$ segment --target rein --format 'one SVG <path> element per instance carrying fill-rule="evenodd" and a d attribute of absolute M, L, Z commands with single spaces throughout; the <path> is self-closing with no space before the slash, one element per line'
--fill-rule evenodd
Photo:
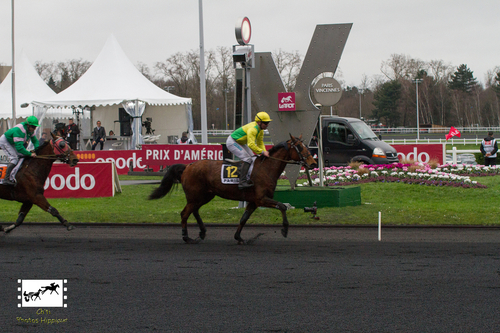
<path fill-rule="evenodd" d="M 301 154 L 302 148 L 300 151 L 298 148 L 295 144 L 298 140 L 295 141 L 290 143 L 290 144 L 297 152 L 301 160 L 300 161 L 290 160 L 285 160 L 271 156 L 268 157 L 271 159 L 277 160 L 288 164 L 306 165 L 305 160 L 305 159 L 303 155 Z M 288 149 L 288 142 L 285 148 L 287 151 Z"/>

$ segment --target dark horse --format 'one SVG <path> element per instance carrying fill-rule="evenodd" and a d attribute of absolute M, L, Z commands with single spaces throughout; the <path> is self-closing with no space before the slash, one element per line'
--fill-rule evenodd
<path fill-rule="evenodd" d="M 7 185 L 0 185 L 0 199 L 17 201 L 22 203 L 17 220 L 14 225 L 2 229 L 7 233 L 22 224 L 26 216 L 34 204 L 38 206 L 43 210 L 48 212 L 57 218 L 68 230 L 72 230 L 73 226 L 64 219 L 55 208 L 50 205 L 44 195 L 44 185 L 55 160 L 59 160 L 68 164 L 73 167 L 78 163 L 78 159 L 64 139 L 52 134 L 52 140 L 45 141 L 36 151 L 37 156 L 25 158 L 21 167 L 17 173 L 16 178 L 17 182 L 15 186 Z"/>
<path fill-rule="evenodd" d="M 254 163 L 253 171 L 251 176 L 254 186 L 244 190 L 239 190 L 237 184 L 222 184 L 221 175 L 222 161 L 205 160 L 197 161 L 188 165 L 178 164 L 172 166 L 164 176 L 160 186 L 150 194 L 149 199 L 157 199 L 165 196 L 176 182 L 181 182 L 187 200 L 187 204 L 181 213 L 182 239 L 187 243 L 196 243 L 200 240 L 194 240 L 188 237 L 187 224 L 188 217 L 193 214 L 200 228 L 199 238 L 204 239 L 206 234 L 206 229 L 199 213 L 199 208 L 212 200 L 216 195 L 226 199 L 249 202 L 247 206 L 234 237 L 241 244 L 245 243 L 240 235 L 244 225 L 256 208 L 260 206 L 279 209 L 282 213 L 283 223 L 282 235 L 287 238 L 288 228 L 288 222 L 286 214 L 287 209 L 284 204 L 273 199 L 277 181 L 288 163 L 300 164 L 309 168 L 316 164 L 309 151 L 303 143 L 301 135 L 298 139 L 290 135 L 291 139 L 274 146 L 269 152 L 270 157 L 259 156 Z"/>

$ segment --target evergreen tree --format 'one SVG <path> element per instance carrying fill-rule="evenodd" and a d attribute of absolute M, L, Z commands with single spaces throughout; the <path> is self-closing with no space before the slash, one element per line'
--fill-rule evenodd
<path fill-rule="evenodd" d="M 473 76 L 473 72 L 465 64 L 461 64 L 457 69 L 454 74 L 451 75 L 451 79 L 448 83 L 449 88 L 453 90 L 457 90 L 462 91 L 466 93 L 471 93 L 473 89 L 477 84 L 477 80 Z"/>
<path fill-rule="evenodd" d="M 383 117 L 389 127 L 396 127 L 399 123 L 400 114 L 398 112 L 398 103 L 401 97 L 402 90 L 402 86 L 400 82 L 396 80 L 392 80 L 384 83 L 374 94 L 374 99 L 375 99 L 373 103 L 375 107 L 372 114 L 379 122 Z"/>
<path fill-rule="evenodd" d="M 500 98 L 500 72 L 497 72 L 496 74 L 495 81 L 496 81 L 494 85 L 493 84 L 493 88 L 498 97 Z"/>

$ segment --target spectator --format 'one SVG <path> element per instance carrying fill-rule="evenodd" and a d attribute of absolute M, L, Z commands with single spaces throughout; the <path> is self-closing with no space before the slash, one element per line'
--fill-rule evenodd
<path fill-rule="evenodd" d="M 106 138 L 106 133 L 105 128 L 101 126 L 101 122 L 97 120 L 97 126 L 94 128 L 93 133 L 93 139 L 92 146 L 91 150 L 95 150 L 97 144 L 100 144 L 100 150 L 103 150 L 104 142 Z"/>
<path fill-rule="evenodd" d="M 188 138 L 188 134 L 187 132 L 183 132 L 181 138 L 177 140 L 177 144 L 193 144 L 192 140 Z"/>
<path fill-rule="evenodd" d="M 481 143 L 480 148 L 481 153 L 484 155 L 484 164 L 485 166 L 489 166 L 496 165 L 496 160 L 498 148 L 497 144 L 496 139 L 493 138 L 493 132 L 489 130 L 487 138 L 486 136 Z"/>

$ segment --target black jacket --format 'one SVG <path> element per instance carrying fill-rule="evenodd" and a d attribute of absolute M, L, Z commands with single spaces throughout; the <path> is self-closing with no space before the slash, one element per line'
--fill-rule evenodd
<path fill-rule="evenodd" d="M 77 140 L 77 135 L 80 133 L 77 125 L 73 123 L 74 124 L 69 125 L 69 124 L 66 126 L 65 131 L 67 135 L 67 141 L 70 142 L 76 142 Z"/>
<path fill-rule="evenodd" d="M 99 141 L 101 138 L 104 139 L 106 138 L 106 132 L 104 128 L 104 127 L 101 126 L 99 129 L 96 127 L 94 128 L 93 133 L 93 141 Z"/>

